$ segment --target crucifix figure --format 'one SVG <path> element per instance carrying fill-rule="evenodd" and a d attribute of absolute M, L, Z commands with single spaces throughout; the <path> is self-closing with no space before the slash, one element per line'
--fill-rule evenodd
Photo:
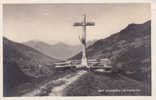
<path fill-rule="evenodd" d="M 82 53 L 81 66 L 85 67 L 89 67 L 88 64 L 86 52 L 86 26 L 93 26 L 96 24 L 93 22 L 86 22 L 86 15 L 83 15 L 83 22 L 77 22 L 72 25 L 75 26 L 81 26 L 82 28 L 82 32 L 83 30 L 81 38 L 79 35 L 79 39 L 82 44 L 83 48 Z"/>

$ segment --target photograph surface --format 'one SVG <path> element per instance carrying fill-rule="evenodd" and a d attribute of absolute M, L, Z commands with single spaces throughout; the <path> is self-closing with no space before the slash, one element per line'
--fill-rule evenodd
<path fill-rule="evenodd" d="M 23 97 L 46 96 L 151 96 L 151 22 L 151 7 L 150 3 L 119 3 L 73 4 L 51 4 L 3 4 L 3 28 L 4 26 L 3 43 L 3 97 Z"/>

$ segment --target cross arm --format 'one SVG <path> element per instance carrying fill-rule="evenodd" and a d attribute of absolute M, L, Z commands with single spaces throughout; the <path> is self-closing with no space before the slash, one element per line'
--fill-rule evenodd
<path fill-rule="evenodd" d="M 76 22 L 72 25 L 75 26 L 83 26 L 83 24 L 78 22 Z"/>
<path fill-rule="evenodd" d="M 87 21 L 86 26 L 95 26 L 95 23 L 93 22 L 88 22 Z"/>
<path fill-rule="evenodd" d="M 77 22 L 72 25 L 74 26 L 95 26 L 95 23 L 93 22 L 88 22 L 85 24 Z"/>

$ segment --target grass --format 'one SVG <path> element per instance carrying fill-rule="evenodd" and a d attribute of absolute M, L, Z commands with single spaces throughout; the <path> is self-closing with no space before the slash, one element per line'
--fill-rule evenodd
<path fill-rule="evenodd" d="M 88 73 L 81 77 L 80 78 L 80 79 L 68 86 L 65 90 L 65 95 L 68 96 L 143 96 L 147 95 L 150 96 L 151 94 L 151 92 L 150 87 L 149 87 L 142 83 L 135 80 L 124 77 L 116 73 L 114 74 L 105 74 L 90 72 L 88 72 Z M 130 90 L 134 90 L 139 90 L 139 92 L 137 91 L 136 92 L 132 91 L 130 92 Z M 116 90 L 116 92 L 109 92 L 112 90 Z M 125 90 L 129 90 L 129 91 L 123 91 Z"/>

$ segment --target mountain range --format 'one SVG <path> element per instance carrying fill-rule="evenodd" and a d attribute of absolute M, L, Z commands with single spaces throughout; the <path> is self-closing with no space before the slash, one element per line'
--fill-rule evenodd
<path fill-rule="evenodd" d="M 33 48 L 43 53 L 44 54 L 57 59 L 66 59 L 71 57 L 75 55 L 80 52 L 82 47 L 80 46 L 82 45 L 69 45 L 62 42 L 61 42 L 54 44 L 49 44 L 41 41 L 33 40 L 32 40 L 30 41 L 25 42 L 22 44 L 26 44 L 25 45 Z M 94 41 L 89 41 L 87 42 L 87 46 L 88 46 L 94 43 L 96 40 L 92 40 Z"/>

